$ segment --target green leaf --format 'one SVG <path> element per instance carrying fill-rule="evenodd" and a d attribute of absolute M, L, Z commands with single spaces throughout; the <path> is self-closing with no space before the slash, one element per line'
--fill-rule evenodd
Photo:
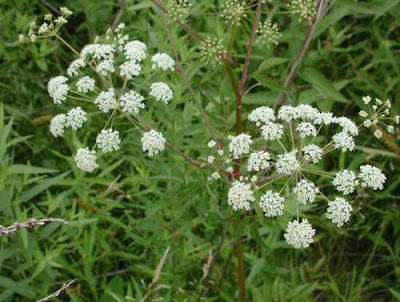
<path fill-rule="evenodd" d="M 39 184 L 30 189 L 22 194 L 20 201 L 22 203 L 27 201 L 41 193 L 53 185 L 57 184 L 60 180 L 64 179 L 70 172 L 71 171 L 68 171 L 58 176 L 51 178 L 46 181 Z"/>
<path fill-rule="evenodd" d="M 302 78 L 323 94 L 329 99 L 334 100 L 341 102 L 349 102 L 347 98 L 343 96 L 327 78 L 319 71 L 313 68 L 306 68 L 301 75 Z"/>
<path fill-rule="evenodd" d="M 8 169 L 8 174 L 34 174 L 49 173 L 53 173 L 57 172 L 57 170 L 44 168 L 26 165 L 17 164 L 15 165 L 11 165 Z"/>
<path fill-rule="evenodd" d="M 284 91 L 284 87 L 279 83 L 273 80 L 267 76 L 262 74 L 257 74 L 252 77 L 255 79 L 265 87 L 266 87 L 272 90 L 273 91 L 281 92 Z"/>
<path fill-rule="evenodd" d="M 284 63 L 290 61 L 286 58 L 272 57 L 265 60 L 261 63 L 259 67 L 255 73 L 261 73 L 273 67 Z"/>

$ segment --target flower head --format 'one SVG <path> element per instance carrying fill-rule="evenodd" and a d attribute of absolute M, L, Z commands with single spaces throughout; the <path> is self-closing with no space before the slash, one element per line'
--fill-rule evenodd
<path fill-rule="evenodd" d="M 337 173 L 332 183 L 336 188 L 337 191 L 341 192 L 345 195 L 348 195 L 354 192 L 358 183 L 358 181 L 356 175 L 353 171 L 347 170 L 346 169 Z"/>
<path fill-rule="evenodd" d="M 152 58 L 153 65 L 152 68 L 154 69 L 158 67 L 165 71 L 169 70 L 173 71 L 175 68 L 175 63 L 173 59 L 167 54 L 163 53 L 156 53 Z"/>
<path fill-rule="evenodd" d="M 316 234 L 316 230 L 312 228 L 312 226 L 305 217 L 301 222 L 296 220 L 289 222 L 284 237 L 287 243 L 291 245 L 296 249 L 306 248 L 310 246 L 313 242 L 313 238 Z"/>
<path fill-rule="evenodd" d="M 97 135 L 96 139 L 96 143 L 99 148 L 105 153 L 115 151 L 119 149 L 120 147 L 121 140 L 119 136 L 119 132 L 116 130 L 108 129 L 104 129 Z"/>
<path fill-rule="evenodd" d="M 134 60 L 129 60 L 125 62 L 120 66 L 120 74 L 128 79 L 130 79 L 137 76 L 141 73 L 142 69 L 140 65 Z"/>
<path fill-rule="evenodd" d="M 338 133 L 333 136 L 333 140 L 335 149 L 340 149 L 344 152 L 348 150 L 351 151 L 353 151 L 355 147 L 355 145 L 354 138 L 350 135 L 343 131 Z"/>
<path fill-rule="evenodd" d="M 350 220 L 351 213 L 352 209 L 351 205 L 343 198 L 335 198 L 335 200 L 331 201 L 329 201 L 326 216 L 329 219 L 339 227 L 343 226 L 344 224 Z"/>
<path fill-rule="evenodd" d="M 261 133 L 264 139 L 268 141 L 269 140 L 271 141 L 280 139 L 283 135 L 283 126 L 280 124 L 272 122 L 269 122 L 265 123 L 261 128 Z"/>
<path fill-rule="evenodd" d="M 228 204 L 232 206 L 232 207 L 235 211 L 244 209 L 246 210 L 250 210 L 251 208 L 250 202 L 254 201 L 255 200 L 253 192 L 250 185 L 239 181 L 234 181 L 228 192 Z"/>
<path fill-rule="evenodd" d="M 361 186 L 364 187 L 372 188 L 374 190 L 383 190 L 383 186 L 387 179 L 380 169 L 371 165 L 364 165 L 360 167 L 360 172 L 358 176 L 359 177 Z"/>
<path fill-rule="evenodd" d="M 266 217 L 272 217 L 281 216 L 283 213 L 284 207 L 284 203 L 285 199 L 278 193 L 277 193 L 270 190 L 265 192 L 265 194 L 260 197 L 259 207 L 260 205 L 260 207 L 263 211 Z"/>
<path fill-rule="evenodd" d="M 86 113 L 81 107 L 77 107 L 68 111 L 66 118 L 66 126 L 71 128 L 74 130 L 76 130 L 82 127 L 83 123 L 87 121 Z"/>
<path fill-rule="evenodd" d="M 98 169 L 98 165 L 96 162 L 96 152 L 93 150 L 89 150 L 88 146 L 85 148 L 80 148 L 78 149 L 75 157 L 75 161 L 78 168 L 86 172 L 92 173 L 97 167 Z"/>
<path fill-rule="evenodd" d="M 153 83 L 150 88 L 150 95 L 154 97 L 157 101 L 161 101 L 165 103 L 166 105 L 173 97 L 173 93 L 171 89 L 166 83 L 160 82 L 155 82 L 157 83 Z"/>
<path fill-rule="evenodd" d="M 73 76 L 77 76 L 79 73 L 79 69 L 84 67 L 87 65 L 84 59 L 80 58 L 78 58 L 71 62 L 67 70 L 67 75 L 71 77 Z"/>
<path fill-rule="evenodd" d="M 52 118 L 50 125 L 50 130 L 51 134 L 55 137 L 63 136 L 64 132 L 64 129 L 66 126 L 67 117 L 66 114 L 58 114 Z"/>
<path fill-rule="evenodd" d="M 296 194 L 297 199 L 301 204 L 305 204 L 315 202 L 316 194 L 320 193 L 319 192 L 318 186 L 317 188 L 314 183 L 306 179 L 301 179 L 296 185 L 293 190 L 293 193 Z"/>
<path fill-rule="evenodd" d="M 278 173 L 287 174 L 285 175 L 290 175 L 296 170 L 300 167 L 300 165 L 296 157 L 297 150 L 293 150 L 290 152 L 278 155 L 278 158 L 276 162 L 276 169 Z"/>
<path fill-rule="evenodd" d="M 237 159 L 244 155 L 249 153 L 250 151 L 250 146 L 253 142 L 250 135 L 242 133 L 236 136 L 232 137 L 228 147 L 231 154 L 234 159 Z"/>
<path fill-rule="evenodd" d="M 158 132 L 154 130 L 150 130 L 150 131 L 144 133 L 141 140 L 142 144 L 142 148 L 143 152 L 148 152 L 148 156 L 152 156 L 161 152 L 165 149 L 165 146 L 166 140 L 162 134 L 162 133 Z"/>
<path fill-rule="evenodd" d="M 309 162 L 316 163 L 317 163 L 321 160 L 323 152 L 323 150 L 319 147 L 313 144 L 311 144 L 306 146 L 302 149 L 302 150 L 304 154 L 304 159 Z"/>
<path fill-rule="evenodd" d="M 86 93 L 95 89 L 96 84 L 94 79 L 88 76 L 84 76 L 78 80 L 76 84 L 78 92 L 82 93 Z"/>
<path fill-rule="evenodd" d="M 249 114 L 248 119 L 253 122 L 258 126 L 259 126 L 266 123 L 275 121 L 276 117 L 273 109 L 266 106 L 262 106 L 255 109 Z"/>
<path fill-rule="evenodd" d="M 99 109 L 106 113 L 107 113 L 111 110 L 112 110 L 116 107 L 117 103 L 115 96 L 115 92 L 113 88 L 110 88 L 106 91 L 104 91 L 99 94 L 94 101 L 94 103 L 98 105 Z"/>
<path fill-rule="evenodd" d="M 129 91 L 121 96 L 119 100 L 122 112 L 123 111 L 124 112 L 137 114 L 139 113 L 139 109 L 142 109 L 146 107 L 143 103 L 144 97 L 142 96 L 138 93 L 133 91 Z"/>
<path fill-rule="evenodd" d="M 140 62 L 145 59 L 147 55 L 146 56 L 147 46 L 142 42 L 137 40 L 129 42 L 124 45 L 125 55 L 128 59 L 135 61 Z"/>
<path fill-rule="evenodd" d="M 247 169 L 249 171 L 259 171 L 267 169 L 270 165 L 269 161 L 271 158 L 269 153 L 264 151 L 260 151 L 252 153 L 251 153 L 249 157 Z"/>
<path fill-rule="evenodd" d="M 67 83 L 69 79 L 63 76 L 58 76 L 50 79 L 47 86 L 50 97 L 52 97 L 55 104 L 62 104 L 66 99 L 66 97 L 69 91 L 69 87 Z"/>

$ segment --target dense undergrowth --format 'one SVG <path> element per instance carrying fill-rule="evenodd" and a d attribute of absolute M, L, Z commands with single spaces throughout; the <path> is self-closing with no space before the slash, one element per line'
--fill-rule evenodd
<path fill-rule="evenodd" d="M 226 185 L 206 181 L 209 174 L 183 161 L 175 154 L 167 151 L 150 160 L 141 153 L 139 134 L 127 126 L 122 150 L 99 159 L 101 168 L 94 174 L 84 174 L 75 167 L 73 156 L 77 147 L 94 140 L 100 121 L 93 120 L 77 135 L 69 132 L 63 140 L 53 138 L 48 132 L 49 120 L 57 112 L 45 89 L 49 77 L 63 72 L 73 58 L 68 49 L 52 40 L 31 44 L 18 44 L 18 34 L 26 31 L 29 22 L 52 10 L 51 1 L 3 0 L 0 4 L 0 102 L 0 208 L 3 226 L 30 218 L 59 217 L 71 222 L 67 225 L 54 223 L 32 230 L 20 230 L 13 235 L 0 237 L 0 301 L 33 301 L 52 293 L 68 280 L 80 279 L 59 298 L 66 301 L 139 301 L 144 297 L 150 301 L 161 297 L 166 301 L 237 301 L 239 291 L 236 279 L 237 262 L 234 253 L 238 229 L 242 230 L 248 301 L 400 301 L 400 259 L 399 154 L 386 144 L 365 133 L 357 138 L 357 153 L 340 154 L 338 162 L 326 162 L 335 169 L 356 166 L 364 162 L 374 163 L 389 177 L 385 190 L 368 195 L 360 193 L 354 197 L 354 212 L 350 224 L 338 230 L 321 214 L 319 203 L 304 209 L 304 213 L 320 230 L 313 246 L 303 251 L 294 250 L 285 243 L 281 233 L 290 219 L 288 215 L 261 223 L 252 217 L 243 218 L 226 206 Z M 368 94 L 393 101 L 394 112 L 399 112 L 400 82 L 400 1 L 371 1 L 337 0 L 318 26 L 314 40 L 292 86 L 287 91 L 292 104 L 309 103 L 321 109 L 357 118 L 361 97 Z M 174 144 L 193 155 L 206 157 L 209 139 L 197 105 L 202 104 L 219 135 L 228 135 L 234 129 L 235 117 L 234 106 L 235 98 L 223 65 L 212 68 L 199 59 L 198 43 L 175 22 L 170 22 L 151 1 L 82 0 L 78 1 L 57 1 L 57 6 L 66 5 L 75 11 L 74 17 L 63 29 L 64 38 L 79 49 L 117 20 L 125 22 L 130 37 L 146 41 L 148 47 L 179 55 L 182 70 L 173 75 L 170 83 L 175 93 L 174 101 L 167 107 L 157 106 L 145 114 L 152 118 L 157 109 L 157 123 Z M 251 81 L 262 83 L 244 98 L 244 114 L 261 105 L 273 105 L 285 79 L 290 65 L 302 44 L 307 26 L 276 12 L 285 7 L 281 0 L 270 13 L 283 29 L 281 42 L 276 48 L 256 45 L 250 67 Z M 225 23 L 215 12 L 215 1 L 197 1 L 186 21 L 200 33 L 226 39 Z M 251 29 L 246 23 L 233 40 L 235 47 L 232 57 L 240 62 L 247 46 L 246 33 Z M 157 285 L 151 285 L 157 266 L 168 247 L 168 254 Z M 244 122 L 245 130 L 254 126 Z"/>

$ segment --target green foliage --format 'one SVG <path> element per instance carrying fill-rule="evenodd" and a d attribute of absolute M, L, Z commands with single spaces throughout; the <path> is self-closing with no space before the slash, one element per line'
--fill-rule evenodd
<path fill-rule="evenodd" d="M 366 134 L 358 138 L 359 152 L 355 155 L 343 155 L 335 168 L 356 166 L 365 161 L 376 163 L 390 178 L 385 190 L 369 197 L 359 192 L 355 199 L 355 212 L 349 225 L 338 229 L 310 208 L 304 213 L 321 231 L 314 246 L 302 252 L 292 250 L 283 241 L 282 232 L 291 214 L 291 209 L 282 218 L 271 220 L 248 217 L 243 219 L 226 205 L 226 186 L 206 182 L 209 172 L 196 169 L 170 151 L 149 160 L 141 153 L 138 131 L 127 127 L 123 149 L 99 159 L 101 170 L 92 176 L 82 173 L 74 166 L 73 155 L 78 147 L 93 139 L 101 126 L 95 120 L 77 136 L 69 133 L 64 140 L 55 139 L 48 134 L 48 123 L 56 110 L 46 91 L 47 79 L 62 72 L 74 57 L 66 48 L 52 40 L 34 44 L 18 44 L 18 33 L 25 33 L 29 22 L 51 11 L 50 2 L 70 7 L 76 14 L 62 31 L 65 39 L 78 49 L 100 34 L 118 18 L 127 24 L 127 31 L 132 38 L 146 41 L 149 47 L 173 55 L 176 50 L 182 64 L 182 73 L 174 75 L 171 83 L 176 97 L 169 107 L 158 106 L 157 122 L 176 146 L 194 155 L 204 156 L 209 138 L 199 110 L 199 103 L 204 108 L 220 137 L 233 133 L 235 97 L 223 65 L 212 68 L 199 60 L 198 43 L 177 24 L 166 20 L 149 0 L 135 1 L 89 0 L 76 1 L 0 0 L 0 38 L 0 102 L 0 208 L 3 226 L 30 218 L 59 217 L 71 221 L 68 225 L 51 224 L 0 238 L 0 301 L 32 301 L 56 291 L 65 280 L 80 279 L 61 296 L 67 301 L 139 301 L 146 296 L 149 301 L 161 297 L 166 301 L 237 301 L 238 295 L 234 247 L 242 229 L 244 234 L 246 281 L 250 301 L 400 301 L 400 212 L 398 201 L 400 178 L 399 157 L 384 144 Z M 244 98 L 244 114 L 259 105 L 273 105 L 279 93 L 285 91 L 292 103 L 310 103 L 321 109 L 356 117 L 361 96 L 368 94 L 385 99 L 397 100 L 400 96 L 400 1 L 373 1 L 339 0 L 333 2 L 328 14 L 317 28 L 316 36 L 292 87 L 286 90 L 283 85 L 289 67 L 302 43 L 307 27 L 290 18 L 281 0 L 267 14 L 284 29 L 281 44 L 276 48 L 256 45 L 250 66 L 250 84 L 261 83 Z M 233 40 L 232 60 L 243 62 L 250 26 L 247 22 L 229 37 L 223 19 L 214 13 L 221 1 L 196 1 L 186 19 L 199 33 L 222 39 L 226 46 Z M 150 287 L 156 269 L 168 246 L 170 250 L 162 268 L 158 287 Z M 394 101 L 394 110 L 398 113 L 400 104 Z M 233 74 L 240 75 L 240 63 Z M 194 96 L 188 88 L 188 82 L 192 85 Z M 154 113 L 150 110 L 145 114 L 151 118 Z"/>

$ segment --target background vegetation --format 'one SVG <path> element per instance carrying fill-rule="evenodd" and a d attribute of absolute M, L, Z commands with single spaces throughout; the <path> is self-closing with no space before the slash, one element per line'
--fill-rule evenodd
<path fill-rule="evenodd" d="M 358 195 L 355 200 L 355 212 L 349 225 L 340 229 L 331 225 L 321 213 L 322 205 L 307 209 L 306 215 L 319 230 L 316 244 L 304 251 L 295 251 L 284 243 L 282 233 L 290 214 L 276 220 L 255 221 L 239 219 L 226 205 L 226 187 L 206 182 L 209 172 L 197 170 L 169 151 L 150 160 L 141 153 L 139 134 L 127 126 L 122 150 L 100 159 L 101 169 L 93 175 L 82 174 L 73 164 L 73 155 L 78 146 L 93 138 L 98 129 L 96 121 L 81 130 L 80 137 L 70 134 L 63 140 L 53 138 L 48 132 L 49 119 L 57 112 L 45 88 L 49 78 L 64 72 L 73 56 L 66 48 L 50 40 L 35 44 L 18 45 L 18 34 L 26 31 L 30 21 L 52 11 L 52 6 L 68 6 L 76 13 L 61 34 L 79 49 L 104 31 L 118 18 L 126 24 L 130 38 L 143 40 L 153 49 L 173 54 L 171 40 L 182 61 L 182 73 L 176 73 L 171 82 L 176 96 L 171 106 L 158 108 L 157 120 L 164 132 L 178 146 L 194 155 L 204 155 L 209 137 L 200 116 L 198 104 L 202 104 L 220 135 L 226 135 L 234 130 L 234 96 L 223 66 L 211 68 L 199 60 L 196 42 L 177 24 L 166 19 L 150 1 L 83 0 L 77 1 L 0 0 L 0 102 L 0 213 L 2 226 L 31 218 L 58 217 L 71 221 L 67 226 L 55 223 L 0 238 L 0 301 L 33 301 L 56 291 L 63 282 L 76 278 L 77 282 L 59 298 L 64 301 L 139 301 L 147 295 L 148 301 L 162 297 L 166 301 L 236 301 L 238 296 L 236 277 L 237 262 L 233 252 L 237 237 L 234 226 L 243 228 L 246 278 L 249 301 L 400 301 L 400 260 L 399 155 L 366 132 L 358 138 L 358 153 L 339 157 L 340 166 L 355 166 L 365 161 L 372 162 L 382 169 L 389 178 L 385 191 L 368 196 Z M 319 25 L 307 56 L 299 70 L 294 84 L 288 91 L 291 103 L 310 103 L 320 108 L 356 117 L 361 97 L 366 94 L 394 101 L 395 112 L 399 112 L 400 82 L 400 0 L 336 0 Z M 290 65 L 302 44 L 307 27 L 287 15 L 283 1 L 271 1 L 269 14 L 283 29 L 282 43 L 275 48 L 256 45 L 250 72 L 264 75 L 263 85 L 246 96 L 244 103 L 245 114 L 257 105 L 273 105 Z M 198 32 L 225 39 L 226 27 L 216 8 L 217 1 L 204 1 L 195 3 L 187 20 Z M 246 22 L 234 40 L 233 59 L 242 62 L 251 25 Z M 150 285 L 162 257 L 169 247 L 158 285 Z M 188 88 L 188 81 L 193 86 L 194 94 Z"/>

